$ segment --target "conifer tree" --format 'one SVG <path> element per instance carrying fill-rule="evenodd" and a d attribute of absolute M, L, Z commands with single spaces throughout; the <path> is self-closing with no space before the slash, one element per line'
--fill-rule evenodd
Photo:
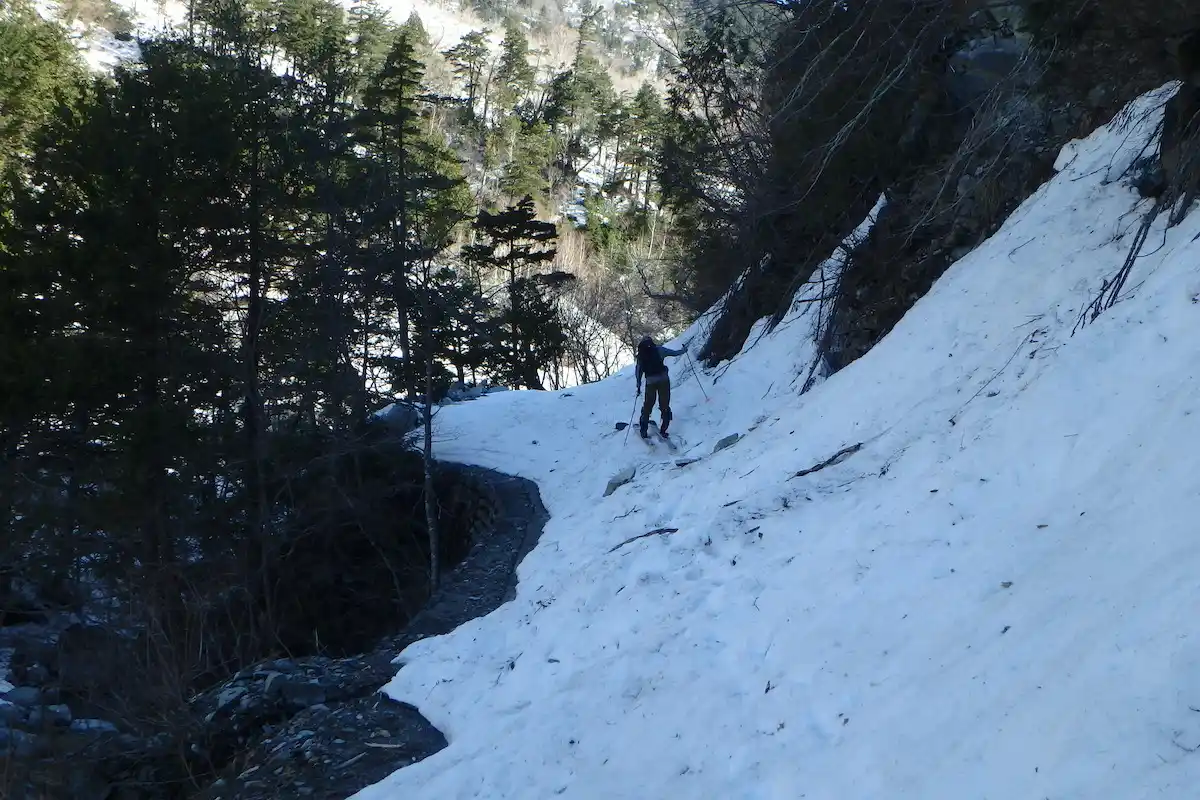
<path fill-rule="evenodd" d="M 395 29 L 389 24 L 387 12 L 380 4 L 378 0 L 354 0 L 349 11 L 354 71 L 357 77 L 355 84 L 355 95 L 360 98 L 371 78 L 379 73 L 391 49 L 395 35 Z"/>
<path fill-rule="evenodd" d="M 532 90 L 535 79 L 534 67 L 528 62 L 529 54 L 528 40 L 523 30 L 514 21 L 510 20 L 505 23 L 505 32 L 501 47 L 501 54 L 495 78 L 497 84 L 498 106 L 508 113 L 514 112 L 517 106 Z"/>
<path fill-rule="evenodd" d="M 663 135 L 663 111 L 660 98 L 652 86 L 644 83 L 635 95 L 630 107 L 630 138 L 621 159 L 631 167 L 631 180 L 634 197 L 641 198 L 643 211 L 648 211 L 651 199 L 651 192 Z"/>
<path fill-rule="evenodd" d="M 401 360 L 392 362 L 398 392 L 417 397 L 416 363 L 411 342 L 413 298 L 411 294 L 414 268 L 444 247 L 453 225 L 446 225 L 446 218 L 462 214 L 467 199 L 460 179 L 453 175 L 456 165 L 443 148 L 430 141 L 419 124 L 422 104 L 427 101 L 421 90 L 421 66 L 405 33 L 399 34 L 382 70 L 369 87 L 358 121 L 360 128 L 359 139 L 371 150 L 372 166 L 364 203 L 368 210 L 367 224 L 374 229 L 376 271 L 392 290 Z"/>
<path fill-rule="evenodd" d="M 0 4 L 0 213 L 7 208 L 13 183 L 20 179 L 22 156 L 32 144 L 33 134 L 58 108 L 70 106 L 78 100 L 83 82 L 81 68 L 74 49 L 60 26 L 42 19 L 26 0 Z"/>
<path fill-rule="evenodd" d="M 534 279 L 534 267 L 553 261 L 555 254 L 552 244 L 557 238 L 557 229 L 553 224 L 537 220 L 533 198 L 527 196 L 517 204 L 497 213 L 480 212 L 474 224 L 480 242 L 464 247 L 464 258 L 478 268 L 495 272 L 504 280 L 507 292 L 507 305 L 503 315 L 505 338 L 500 368 L 507 381 L 514 387 L 543 388 L 539 373 L 539 365 L 553 361 L 558 352 L 561 328 L 548 310 L 549 305 L 541 290 L 543 284 Z"/>
<path fill-rule="evenodd" d="M 482 98 L 486 90 L 484 84 L 486 80 L 490 53 L 487 43 L 488 29 L 483 29 L 470 32 L 464 36 L 460 42 L 453 47 L 445 51 L 444 55 L 452 66 L 455 74 L 459 77 L 466 93 L 466 108 L 469 116 L 474 115 L 477 102 Z"/>

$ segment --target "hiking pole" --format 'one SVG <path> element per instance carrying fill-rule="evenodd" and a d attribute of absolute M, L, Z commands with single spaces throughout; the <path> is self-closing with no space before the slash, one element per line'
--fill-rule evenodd
<path fill-rule="evenodd" d="M 623 441 L 623 448 L 627 442 L 634 415 L 637 410 L 637 400 L 640 394 L 640 390 L 639 393 L 635 395 L 635 403 L 630 416 L 629 422 L 626 427 L 626 435 Z"/>
<path fill-rule="evenodd" d="M 707 403 L 710 399 L 699 378 L 697 373 L 697 369 L 694 361 L 691 356 L 689 351 L 685 349 L 687 355 L 692 368 L 692 373 L 701 389 L 706 399 Z"/>

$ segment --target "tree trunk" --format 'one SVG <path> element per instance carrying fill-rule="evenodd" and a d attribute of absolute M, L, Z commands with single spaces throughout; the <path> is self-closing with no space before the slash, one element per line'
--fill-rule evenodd
<path fill-rule="evenodd" d="M 483 105 L 482 114 L 480 118 L 480 129 L 479 150 L 481 163 L 486 163 L 486 151 L 488 124 L 488 116 L 490 112 L 491 90 L 492 83 L 497 61 L 494 61 L 489 67 L 487 79 L 483 86 Z"/>
<path fill-rule="evenodd" d="M 163 517 L 162 505 L 167 495 L 163 483 L 167 474 L 168 460 L 163 452 L 166 436 L 161 424 L 163 413 L 159 376 L 161 371 L 160 340 L 155 338 L 150 346 L 152 351 L 148 361 L 150 368 L 143 373 L 139 390 L 139 402 L 147 416 L 145 430 L 140 432 L 145 448 L 140 464 L 142 501 L 145 505 L 142 529 L 142 556 L 145 566 L 152 572 L 151 580 L 161 579 L 163 571 L 171 561 L 170 554 L 173 549 Z"/>
<path fill-rule="evenodd" d="M 510 263 L 508 267 L 508 285 L 510 309 L 511 362 L 513 375 L 514 388 L 519 389 L 523 372 L 524 358 L 521 345 L 519 319 L 520 307 L 515 289 L 516 283 L 516 270 L 515 265 Z"/>
<path fill-rule="evenodd" d="M 368 411 L 367 405 L 370 394 L 370 372 L 371 368 L 370 355 L 370 329 L 371 317 L 370 301 L 374 294 L 374 280 L 369 278 L 368 287 L 364 294 L 363 311 L 363 331 L 361 345 L 361 357 L 362 367 L 361 390 L 359 396 L 358 421 L 363 423 L 366 419 Z M 368 269 L 373 270 L 375 266 L 369 265 Z"/>
<path fill-rule="evenodd" d="M 325 215 L 325 249 L 320 268 L 320 293 L 321 315 L 329 343 L 324 355 L 327 359 L 326 412 L 335 430 L 343 429 L 347 390 L 340 356 L 342 343 L 347 339 L 342 312 L 342 274 L 335 260 L 335 253 L 342 253 L 341 229 L 335 220 L 334 173 L 332 161 L 337 145 L 332 129 L 336 113 L 336 93 L 333 87 L 334 69 L 331 65 L 326 76 L 325 92 L 324 127 L 322 131 L 325 163 L 320 190 L 322 209 Z"/>
<path fill-rule="evenodd" d="M 397 308 L 397 320 L 402 360 L 400 385 L 410 401 L 415 402 L 418 395 L 413 356 L 410 327 L 408 276 L 409 268 L 409 245 L 410 239 L 408 197 L 407 193 L 410 177 L 407 173 L 406 145 L 403 120 L 396 129 L 396 149 L 398 165 L 396 180 L 393 190 L 399 193 L 398 230 L 393 226 L 393 252 L 396 257 L 396 268 L 393 280 L 394 301 Z"/>
<path fill-rule="evenodd" d="M 249 230 L 247 276 L 249 292 L 243 366 L 245 384 L 243 417 L 247 459 L 246 490 L 249 536 L 245 545 L 244 558 L 245 578 L 249 581 L 262 580 L 262 601 L 266 604 L 264 615 L 269 620 L 272 616 L 271 592 L 263 566 L 269 522 L 264 471 L 266 453 L 265 442 L 265 411 L 259 382 L 260 352 L 260 337 L 264 324 L 267 289 L 263 247 L 263 224 L 260 170 L 262 143 L 257 132 L 251 151 L 249 206 Z"/>
<path fill-rule="evenodd" d="M 435 493 L 433 474 L 432 439 L 433 396 L 433 365 L 434 359 L 432 348 L 425 348 L 429 351 L 425 355 L 425 393 L 423 459 L 424 467 L 424 491 L 426 520 L 430 551 L 430 588 L 431 594 L 438 589 L 440 580 L 440 542 L 437 509 L 437 499 Z M 432 322 L 427 316 L 426 325 L 431 326 Z M 432 332 L 427 327 L 427 334 Z"/>

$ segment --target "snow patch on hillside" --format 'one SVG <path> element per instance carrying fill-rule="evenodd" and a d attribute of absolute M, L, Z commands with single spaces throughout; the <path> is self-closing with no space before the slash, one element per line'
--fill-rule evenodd
<path fill-rule="evenodd" d="M 564 392 L 506 392 L 445 410 L 438 418 L 438 456 L 513 472 L 537 481 L 552 516 L 536 549 L 525 559 L 515 600 L 453 632 L 409 646 L 388 694 L 418 707 L 450 739 L 447 749 L 357 794 L 358 798 L 921 798 L 1190 798 L 1200 777 L 1200 641 L 1195 630 L 1200 564 L 1200 474 L 1191 455 L 1200 444 L 1199 213 L 1169 231 L 1157 225 L 1123 302 L 1072 337 L 1081 310 L 1122 263 L 1145 205 L 1122 176 L 1152 135 L 1173 85 L 1139 99 L 1115 122 L 1064 149 L 1058 175 L 1027 200 L 993 238 L 956 263 L 874 351 L 803 395 L 798 391 L 814 355 L 815 303 L 797 303 L 784 323 L 714 370 L 697 370 L 688 356 L 671 361 L 679 454 L 614 430 L 634 405 L 631 373 Z M 609 476 L 631 466 L 636 477 L 609 497 L 601 497 Z M 701 347 L 704 319 L 679 339 L 694 353 Z M 713 445 L 731 433 L 743 438 L 716 453 Z"/>
<path fill-rule="evenodd" d="M 380 0 L 381 7 L 387 10 L 393 22 L 404 23 L 414 11 L 418 14 L 434 48 L 438 50 L 443 50 L 455 46 L 467 33 L 487 27 L 494 30 L 489 39 L 493 46 L 498 46 L 503 36 L 494 32 L 499 26 L 494 25 L 487 26 L 473 13 L 468 10 L 460 9 L 457 3 L 446 5 L 418 0 Z M 347 0 L 341 0 L 347 9 L 353 4 Z"/>

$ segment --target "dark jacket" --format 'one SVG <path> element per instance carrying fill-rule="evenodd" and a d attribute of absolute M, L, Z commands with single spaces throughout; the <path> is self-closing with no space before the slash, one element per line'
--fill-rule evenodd
<path fill-rule="evenodd" d="M 660 358 L 664 358 L 668 356 L 677 357 L 684 354 L 684 349 L 674 350 L 661 345 L 656 347 Z M 669 380 L 669 374 L 664 364 L 663 372 L 656 375 L 646 375 L 645 380 L 647 384 Z M 638 385 L 642 384 L 643 370 L 641 360 L 639 357 L 636 361 L 635 376 Z"/>

